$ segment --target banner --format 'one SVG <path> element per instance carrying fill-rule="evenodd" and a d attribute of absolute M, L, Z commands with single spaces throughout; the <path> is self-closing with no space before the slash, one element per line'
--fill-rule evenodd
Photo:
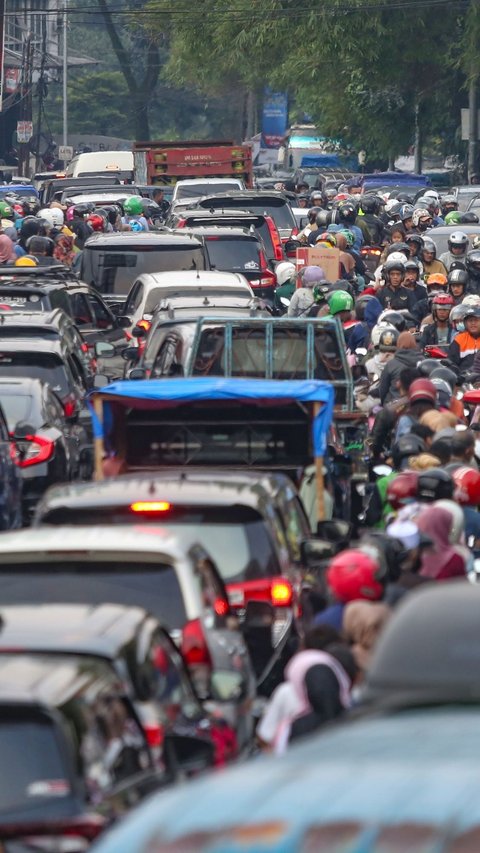
<path fill-rule="evenodd" d="M 4 60 L 5 23 L 5 18 L 6 4 L 5 0 L 0 0 L 0 111 L 2 110 L 3 96 Z"/>
<path fill-rule="evenodd" d="M 271 92 L 267 87 L 264 92 L 264 96 L 262 120 L 261 148 L 278 149 L 282 144 L 286 134 L 288 123 L 288 102 L 286 93 Z"/>

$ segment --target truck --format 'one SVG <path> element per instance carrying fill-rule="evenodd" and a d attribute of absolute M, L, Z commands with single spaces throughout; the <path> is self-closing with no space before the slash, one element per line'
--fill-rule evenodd
<path fill-rule="evenodd" d="M 173 186 L 179 180 L 198 178 L 226 178 L 231 177 L 243 180 L 246 187 L 251 188 L 253 184 L 252 151 L 250 144 L 235 144 L 231 141 L 188 141 L 176 142 L 146 141 L 148 142 L 134 142 L 133 151 L 135 178 L 137 184 L 144 185 Z"/>

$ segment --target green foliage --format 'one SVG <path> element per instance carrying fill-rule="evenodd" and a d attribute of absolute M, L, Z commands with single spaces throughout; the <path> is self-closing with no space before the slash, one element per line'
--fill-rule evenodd
<path fill-rule="evenodd" d="M 70 79 L 68 89 L 69 125 L 72 133 L 85 133 L 114 136 L 126 138 L 133 136 L 132 111 L 125 106 L 129 103 L 128 91 L 122 74 L 118 71 L 96 71 Z M 59 133 L 61 126 L 62 99 L 58 94 L 50 108 L 47 101 L 49 121 L 53 131 Z"/>

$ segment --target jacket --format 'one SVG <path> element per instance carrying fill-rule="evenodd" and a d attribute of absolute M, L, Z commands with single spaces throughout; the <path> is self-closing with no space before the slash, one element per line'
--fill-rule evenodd
<path fill-rule="evenodd" d="M 469 332 L 465 331 L 457 335 L 450 344 L 448 352 L 449 359 L 463 370 L 469 370 L 473 365 L 477 351 L 480 350 L 480 337 L 474 338 Z"/>
<path fill-rule="evenodd" d="M 415 368 L 421 357 L 420 353 L 414 349 L 399 349 L 395 354 L 394 358 L 387 363 L 381 375 L 379 387 L 380 398 L 382 405 L 395 399 L 398 399 L 400 395 L 396 387 L 396 383 L 402 371 L 406 368 Z"/>
<path fill-rule="evenodd" d="M 431 263 L 427 264 L 424 260 L 422 261 L 423 265 L 423 275 L 425 281 L 429 275 L 436 274 L 440 274 L 447 275 L 447 271 L 445 265 L 439 260 L 434 259 Z"/>
<path fill-rule="evenodd" d="M 401 286 L 397 288 L 391 288 L 390 286 L 386 285 L 377 292 L 377 297 L 384 308 L 390 308 L 394 310 L 400 310 L 405 309 L 413 312 L 414 306 L 418 303 L 414 293 Z"/>
<path fill-rule="evenodd" d="M 439 260 L 445 267 L 448 273 L 452 264 L 456 261 L 465 262 L 466 253 L 462 255 L 454 255 L 449 250 L 440 256 Z"/>
<path fill-rule="evenodd" d="M 432 322 L 424 327 L 420 341 L 420 346 L 423 350 L 427 346 L 438 344 L 438 340 L 437 327 L 435 322 Z M 452 326 L 448 325 L 448 331 L 447 344 L 450 343 L 455 335 L 455 331 Z"/>

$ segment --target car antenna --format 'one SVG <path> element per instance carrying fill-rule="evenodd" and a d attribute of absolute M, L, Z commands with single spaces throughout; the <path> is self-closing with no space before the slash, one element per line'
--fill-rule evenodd
<path fill-rule="evenodd" d="M 199 270 L 197 265 L 195 262 L 196 276 L 197 280 L 200 280 Z"/>
<path fill-rule="evenodd" d="M 155 483 L 153 480 L 150 484 L 148 491 L 148 492 L 150 495 L 154 495 L 156 492 Z"/>

